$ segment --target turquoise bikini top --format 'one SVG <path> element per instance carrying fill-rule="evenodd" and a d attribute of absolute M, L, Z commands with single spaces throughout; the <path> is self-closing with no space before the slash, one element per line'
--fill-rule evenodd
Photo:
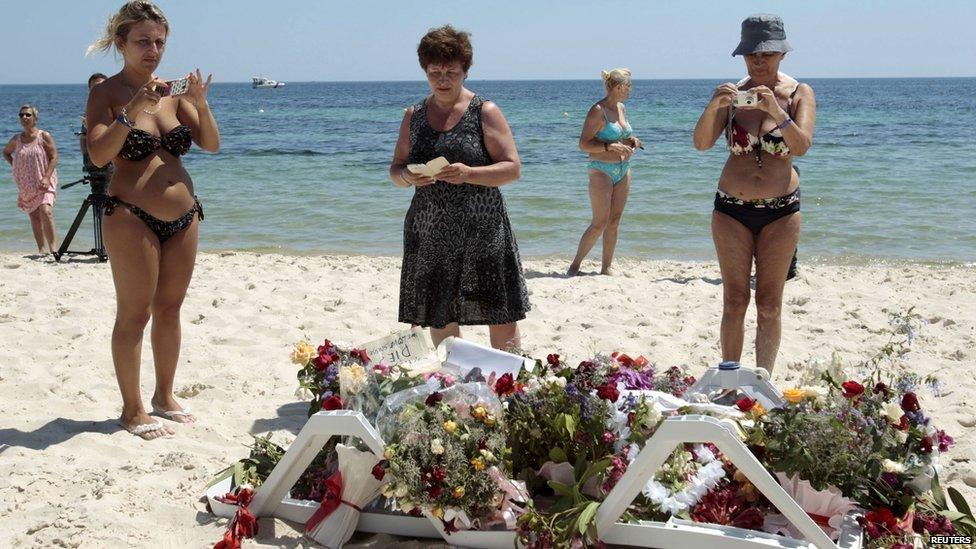
<path fill-rule="evenodd" d="M 609 143 L 617 142 L 632 135 L 632 126 L 628 123 L 622 128 L 619 122 L 612 122 L 608 119 L 605 108 L 600 108 L 605 121 L 605 125 L 600 131 L 595 134 L 595 138 L 599 141 Z"/>

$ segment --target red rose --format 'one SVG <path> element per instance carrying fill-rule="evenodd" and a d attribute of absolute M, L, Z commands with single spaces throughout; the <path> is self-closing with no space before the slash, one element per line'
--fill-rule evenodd
<path fill-rule="evenodd" d="M 547 357 L 547 363 L 552 366 L 558 366 L 560 362 L 560 355 L 556 354 L 548 354 Z"/>
<path fill-rule="evenodd" d="M 439 485 L 435 485 L 427 488 L 426 492 L 430 497 L 434 499 L 438 498 L 441 494 L 442 489 Z"/>
<path fill-rule="evenodd" d="M 890 509 L 882 507 L 878 509 L 870 511 L 865 515 L 865 519 L 870 522 L 882 526 L 893 533 L 896 527 L 897 529 L 897 520 Z"/>
<path fill-rule="evenodd" d="M 366 349 L 353 349 L 350 353 L 351 356 L 358 359 L 363 364 L 370 364 L 371 360 L 367 353 Z"/>
<path fill-rule="evenodd" d="M 327 368 L 334 360 L 333 356 L 328 354 L 320 354 L 315 358 L 313 359 L 313 363 L 316 370 L 321 372 L 327 369 Z"/>
<path fill-rule="evenodd" d="M 434 406 L 443 400 L 444 396 L 441 392 L 433 392 L 426 398 L 425 403 L 428 406 Z"/>
<path fill-rule="evenodd" d="M 494 386 L 494 391 L 497 395 L 502 396 L 513 393 L 515 390 L 515 386 L 514 379 L 511 373 L 507 373 L 498 378 L 498 379 Z"/>
<path fill-rule="evenodd" d="M 627 423 L 629 424 L 633 424 L 636 417 L 636 412 L 629 412 L 627 415 Z"/>
<path fill-rule="evenodd" d="M 385 475 L 385 468 L 386 460 L 382 460 L 374 465 L 372 469 L 372 474 L 377 481 L 382 481 Z"/>
<path fill-rule="evenodd" d="M 344 408 L 344 404 L 340 396 L 336 395 L 332 395 L 322 401 L 322 409 L 327 411 L 338 410 Z"/>
<path fill-rule="evenodd" d="M 843 396 L 847 398 L 855 398 L 861 395 L 865 390 L 864 386 L 859 383 L 855 381 L 847 381 L 842 384 L 843 392 Z"/>
<path fill-rule="evenodd" d="M 903 431 L 907 431 L 909 428 L 909 424 L 907 416 L 903 414 L 900 418 L 899 424 L 896 427 L 897 430 Z"/>
<path fill-rule="evenodd" d="M 611 402 L 615 402 L 619 396 L 619 391 L 615 385 L 609 383 L 598 388 L 597 393 L 600 398 Z"/>
<path fill-rule="evenodd" d="M 736 405 L 740 411 L 744 412 L 748 412 L 754 407 L 757 402 L 756 400 L 752 399 L 747 396 L 744 396 L 736 401 Z"/>
<path fill-rule="evenodd" d="M 322 355 L 325 354 L 333 354 L 333 350 L 334 346 L 330 341 L 326 339 L 323 344 L 318 347 L 317 350 L 318 354 Z"/>
<path fill-rule="evenodd" d="M 890 391 L 886 384 L 882 382 L 878 382 L 875 386 L 873 390 L 874 394 L 883 394 L 886 399 L 890 395 Z"/>
<path fill-rule="evenodd" d="M 920 405 L 918 401 L 917 396 L 913 392 L 908 392 L 903 395 L 901 402 L 901 406 L 904 411 L 909 412 L 914 412 L 920 410 Z"/>
<path fill-rule="evenodd" d="M 921 448 L 924 453 L 931 453 L 933 449 L 933 439 L 929 436 L 924 436 L 921 441 Z"/>

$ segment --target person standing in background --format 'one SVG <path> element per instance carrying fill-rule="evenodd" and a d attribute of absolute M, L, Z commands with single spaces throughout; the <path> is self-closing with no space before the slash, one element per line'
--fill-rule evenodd
<path fill-rule="evenodd" d="M 55 142 L 51 134 L 37 127 L 39 112 L 36 107 L 28 104 L 21 107 L 19 113 L 19 120 L 23 131 L 10 139 L 3 152 L 5 160 L 12 165 L 14 181 L 19 189 L 17 207 L 28 214 L 39 254 L 54 253 L 57 248 L 56 235 L 53 213 L 57 189 L 57 170 L 58 156 Z"/>

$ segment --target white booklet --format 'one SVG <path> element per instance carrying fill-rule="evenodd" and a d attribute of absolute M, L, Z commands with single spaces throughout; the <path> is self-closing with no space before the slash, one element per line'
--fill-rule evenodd
<path fill-rule="evenodd" d="M 493 372 L 498 377 L 507 373 L 516 378 L 523 367 L 531 368 L 533 361 L 517 355 L 509 353 L 456 337 L 445 339 L 447 355 L 444 365 L 445 369 L 455 368 L 459 370 L 461 377 L 465 376 L 473 369 L 477 367 L 487 379 Z"/>
<path fill-rule="evenodd" d="M 409 171 L 414 174 L 427 176 L 433 178 L 445 167 L 451 163 L 444 157 L 440 156 L 424 164 L 409 164 L 406 166 Z"/>

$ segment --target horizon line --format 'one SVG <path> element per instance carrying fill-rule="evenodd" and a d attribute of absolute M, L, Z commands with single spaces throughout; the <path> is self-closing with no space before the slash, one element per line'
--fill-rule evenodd
<path fill-rule="evenodd" d="M 886 80 L 909 79 L 959 79 L 976 78 L 976 75 L 957 75 L 955 76 L 844 76 L 810 77 L 804 80 Z M 467 81 L 476 82 L 573 82 L 600 81 L 594 78 L 553 78 L 549 79 L 527 78 L 472 78 Z M 426 83 L 426 80 L 403 79 L 399 80 L 291 80 L 291 84 L 320 84 L 385 83 Z M 634 78 L 634 82 L 673 81 L 721 80 L 725 77 L 682 77 L 680 78 Z M 86 82 L 35 82 L 31 83 L 0 83 L 0 86 L 63 85 L 86 85 Z M 222 82 L 218 81 L 213 84 L 251 84 L 251 81 L 230 81 Z M 286 86 L 290 81 L 282 81 Z"/>

